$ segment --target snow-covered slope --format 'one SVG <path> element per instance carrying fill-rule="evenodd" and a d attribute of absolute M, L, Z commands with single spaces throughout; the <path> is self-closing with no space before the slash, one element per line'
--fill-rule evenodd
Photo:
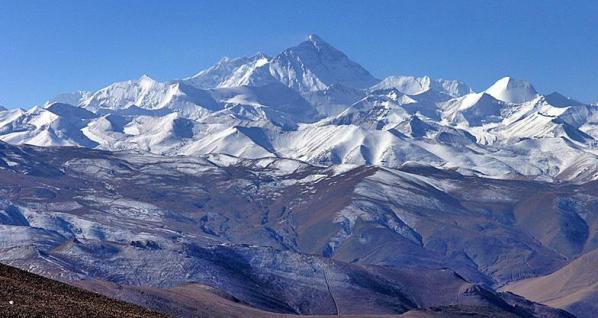
<path fill-rule="evenodd" d="M 175 85 L 169 85 L 155 80 L 146 75 L 142 75 L 138 80 L 134 80 L 115 83 L 100 90 L 81 100 L 79 104 L 82 107 L 94 111 L 98 111 L 102 109 L 113 110 L 125 108 L 135 105 L 148 109 L 156 109 L 164 107 L 174 96 L 177 92 Z"/>
<path fill-rule="evenodd" d="M 310 35 L 307 40 L 294 47 L 288 49 L 283 52 L 272 60 L 270 68 L 272 75 L 286 85 L 299 91 L 316 91 L 325 89 L 335 84 L 355 88 L 364 89 L 373 85 L 378 82 L 370 73 L 358 64 L 350 60 L 347 56 L 324 41 L 316 35 Z"/>
<path fill-rule="evenodd" d="M 270 58 L 261 52 L 251 57 L 232 58 L 222 58 L 217 64 L 190 77 L 183 80 L 187 83 L 198 88 L 205 89 L 220 87 L 231 87 L 252 84 L 251 79 L 252 75 L 257 71 L 255 70 L 268 64 Z"/>
<path fill-rule="evenodd" d="M 94 92 L 82 91 L 75 91 L 77 92 L 66 93 L 60 94 L 51 99 L 46 102 L 44 106 L 47 106 L 54 103 L 60 103 L 74 105 L 78 105 L 81 101 L 89 98 Z"/>
<path fill-rule="evenodd" d="M 166 155 L 198 155 L 220 153 L 243 157 L 288 157 L 325 165 L 344 164 L 370 164 L 396 168 L 412 161 L 497 178 L 525 178 L 579 180 L 593 180 L 598 175 L 595 162 L 598 155 L 598 106 L 585 104 L 556 93 L 542 95 L 528 82 L 506 77 L 500 79 L 483 92 L 475 92 L 462 81 L 406 76 L 390 76 L 379 82 L 365 69 L 316 35 L 310 35 L 305 41 L 272 57 L 261 53 L 248 57 L 222 59 L 214 66 L 185 79 L 161 82 L 144 75 L 135 80 L 114 83 L 95 92 L 76 92 L 57 96 L 44 106 L 26 110 L 0 110 L 0 140 L 18 144 L 26 143 L 42 146 L 78 146 L 112 150 L 137 150 Z"/>
<path fill-rule="evenodd" d="M 453 97 L 459 97 L 472 92 L 472 89 L 463 82 L 455 80 L 432 79 L 427 76 L 420 77 L 406 76 L 389 76 L 371 88 L 371 90 L 395 88 L 404 94 L 415 95 L 422 93 L 429 90 L 433 90 L 445 93 Z"/>
<path fill-rule="evenodd" d="M 534 87 L 528 82 L 514 79 L 510 77 L 503 77 L 496 82 L 491 86 L 485 92 L 499 100 L 509 103 L 523 103 L 531 100 L 537 97 L 537 93 Z"/>
<path fill-rule="evenodd" d="M 491 317 L 505 310 L 521 317 L 570 317 L 513 295 L 496 292 L 496 288 L 512 281 L 549 274 L 598 247 L 598 182 L 598 105 L 588 105 L 556 93 L 543 95 L 526 82 L 504 77 L 482 92 L 474 92 L 461 81 L 394 75 L 379 82 L 361 66 L 315 35 L 271 58 L 263 54 L 223 61 L 188 78 L 162 82 L 147 77 L 111 84 L 97 91 L 59 95 L 40 108 L 0 110 L 0 260 L 44 275 L 93 285 L 96 279 L 108 294 L 111 284 L 135 285 L 115 288 L 125 299 L 142 302 L 159 295 L 182 297 L 169 288 L 191 290 L 200 283 L 238 302 L 278 313 L 311 314 L 399 314 L 411 309 L 436 308 L 429 313 L 442 316 L 445 309 L 453 314 L 461 304 L 468 315 L 488 310 Z M 589 297 L 582 297 L 585 304 L 596 298 L 594 289 Z"/>
<path fill-rule="evenodd" d="M 455 123 L 464 123 L 470 126 L 480 126 L 487 123 L 499 122 L 503 120 L 505 116 L 505 110 L 508 110 L 507 105 L 503 102 L 486 93 L 482 92 L 483 93 L 474 93 L 468 94 L 462 97 L 451 100 L 446 104 L 444 113 L 448 121 Z"/>

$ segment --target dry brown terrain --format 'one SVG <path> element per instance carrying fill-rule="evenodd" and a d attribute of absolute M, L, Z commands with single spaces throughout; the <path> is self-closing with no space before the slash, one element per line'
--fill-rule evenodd
<path fill-rule="evenodd" d="M 549 275 L 533 278 L 512 283 L 504 288 L 504 289 L 525 297 L 530 300 L 542 303 L 552 307 L 564 309 L 574 314 L 584 314 L 595 318 L 598 314 L 598 267 L 598 249 L 580 257 L 561 269 Z"/>
<path fill-rule="evenodd" d="M 571 317 L 566 313 L 492 290 L 493 286 L 550 273 L 569 263 L 569 259 L 598 246 L 594 235 L 598 220 L 591 211 L 597 211 L 597 183 L 581 185 L 486 179 L 428 167 L 408 166 L 398 170 L 362 166 L 339 174 L 328 168 L 285 159 L 243 160 L 221 156 L 168 158 L 74 148 L 53 148 L 1 145 L 0 157 L 10 158 L 11 166 L 0 170 L 1 205 L 0 210 L 0 261 L 59 281 L 81 281 L 78 286 L 130 303 L 179 317 L 215 316 L 332 315 L 450 315 L 544 317 Z M 534 210 L 542 210 L 542 222 L 533 222 Z M 551 235 L 540 237 L 541 227 L 550 228 Z M 109 282 L 104 291 L 91 288 Z"/>
<path fill-rule="evenodd" d="M 111 299 L 107 297 L 23 271 L 15 268 L 0 264 L 0 316 L 5 318 L 14 317 L 106 317 L 125 318 L 142 317 L 146 318 L 157 317 L 167 317 L 159 313 L 153 312 L 135 305 Z"/>
<path fill-rule="evenodd" d="M 523 312 L 505 310 L 497 306 L 481 305 L 454 305 L 433 307 L 425 309 L 414 309 L 398 315 L 357 315 L 353 314 L 327 315 L 301 315 L 274 313 L 250 307 L 239 300 L 211 287 L 199 284 L 189 284 L 175 288 L 165 289 L 130 286 L 123 286 L 101 281 L 78 281 L 74 284 L 99 293 L 114 295 L 118 297 L 124 297 L 144 307 L 160 309 L 162 311 L 171 313 L 178 317 L 241 318 L 295 318 L 304 317 L 315 318 L 336 317 L 385 318 L 473 318 L 477 317 L 498 318 L 530 317 Z M 541 317 L 552 317 L 549 315 Z"/>
<path fill-rule="evenodd" d="M 8 266 L 0 264 L 0 317 L 117 317 L 121 318 L 138 317 L 168 317 L 125 302 L 119 301 L 73 286 L 36 275 Z M 296 315 L 287 315 L 268 312 L 252 308 L 210 287 L 194 284 L 166 290 L 153 288 L 125 287 L 103 282 L 77 282 L 89 288 L 106 293 L 117 294 L 119 290 L 134 293 L 144 294 L 144 299 L 152 299 L 161 305 L 164 311 L 175 312 L 179 310 L 194 312 L 194 317 L 249 317 L 262 318 L 285 317 L 300 317 Z M 512 314 L 493 310 L 487 307 L 455 306 L 424 310 L 413 310 L 401 315 L 345 315 L 333 317 L 383 317 L 387 318 L 398 317 L 404 318 L 463 317 L 517 317 Z M 315 318 L 332 316 L 308 316 Z"/>

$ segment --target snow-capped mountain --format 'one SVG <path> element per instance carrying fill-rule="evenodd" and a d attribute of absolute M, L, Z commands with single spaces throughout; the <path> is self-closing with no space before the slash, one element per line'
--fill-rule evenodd
<path fill-rule="evenodd" d="M 79 105 L 79 103 L 83 100 L 88 99 L 93 93 L 94 92 L 82 91 L 77 91 L 75 92 L 59 94 L 50 100 L 46 102 L 44 106 L 47 106 L 53 103 L 61 103 L 73 105 Z"/>
<path fill-rule="evenodd" d="M 231 59 L 226 57 L 212 67 L 184 80 L 185 82 L 198 88 L 208 89 L 213 88 L 247 86 L 262 86 L 277 81 L 297 91 L 304 92 L 322 91 L 333 85 L 340 85 L 352 88 L 365 89 L 378 82 L 370 73 L 358 64 L 350 60 L 347 56 L 324 41 L 316 35 L 311 34 L 305 41 L 294 47 L 287 49 L 272 59 L 263 53 L 259 53 L 254 56 Z"/>
<path fill-rule="evenodd" d="M 541 94 L 530 83 L 506 77 L 477 93 L 462 81 L 396 75 L 380 80 L 314 34 L 301 43 L 272 57 L 259 53 L 254 56 L 220 60 L 216 65 L 186 78 L 162 82 L 143 75 L 139 79 L 114 83 L 97 91 L 62 94 L 31 110 L 0 108 L 0 261 L 173 315 L 183 317 L 210 316 L 203 301 L 214 298 L 227 318 L 233 309 L 262 310 L 260 318 L 288 314 L 339 315 L 410 315 L 423 316 L 573 317 L 568 313 L 499 290 L 516 290 L 549 281 L 546 291 L 560 296 L 552 305 L 571 311 L 582 318 L 596 316 L 595 290 L 563 291 L 557 277 L 593 257 L 598 246 L 598 105 L 585 104 L 557 93 Z M 536 292 L 528 297 L 547 304 Z"/>
<path fill-rule="evenodd" d="M 262 53 L 259 53 L 254 56 L 237 58 L 222 58 L 217 64 L 190 77 L 183 80 L 188 84 L 198 88 L 205 89 L 220 87 L 232 87 L 253 84 L 249 81 L 252 74 L 258 69 L 268 64 L 270 59 L 269 57 Z"/>
<path fill-rule="evenodd" d="M 273 59 L 271 63 L 270 70 L 271 74 L 281 82 L 293 89 L 300 91 L 318 91 L 323 90 L 333 85 L 340 85 L 352 88 L 365 89 L 373 85 L 378 82 L 370 73 L 358 64 L 349 59 L 346 55 L 333 47 L 324 41 L 316 35 L 310 35 L 307 40 L 294 47 L 287 49 Z"/>
<path fill-rule="evenodd" d="M 499 100 L 509 103 L 516 103 L 518 104 L 530 101 L 537 97 L 538 95 L 534 87 L 528 82 L 521 80 L 517 80 L 510 77 L 503 77 L 497 81 L 490 87 L 485 92 Z"/>
<path fill-rule="evenodd" d="M 584 104 L 556 93 L 541 95 L 529 82 L 503 77 L 482 92 L 475 92 L 462 81 L 434 79 L 428 77 L 391 76 L 379 81 L 365 69 L 316 35 L 310 35 L 305 41 L 272 57 L 261 53 L 248 57 L 222 59 L 216 65 L 185 79 L 161 82 L 144 75 L 135 80 L 114 83 L 95 92 L 77 92 L 60 95 L 40 107 L 29 110 L 0 110 L 0 139 L 11 143 L 44 146 L 69 145 L 111 150 L 137 150 L 166 155 L 196 155 L 219 153 L 250 158 L 267 157 L 295 158 L 317 164 L 372 164 L 396 168 L 413 161 L 496 178 L 537 178 L 547 180 L 562 178 L 569 180 L 594 178 L 592 162 L 598 158 L 598 106 Z"/>
<path fill-rule="evenodd" d="M 472 89 L 463 82 L 455 80 L 432 79 L 427 76 L 420 77 L 406 76 L 389 76 L 370 88 L 370 90 L 385 89 L 395 88 L 402 93 L 409 95 L 416 95 L 431 90 L 447 94 L 452 97 L 459 97 L 472 92 Z"/>

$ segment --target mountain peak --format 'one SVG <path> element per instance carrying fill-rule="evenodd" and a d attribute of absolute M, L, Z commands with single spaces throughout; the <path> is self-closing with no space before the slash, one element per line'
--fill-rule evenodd
<path fill-rule="evenodd" d="M 260 51 L 258 51 L 253 57 L 257 59 L 265 58 L 266 59 L 271 59 L 269 58 L 271 57 L 266 54 Z"/>
<path fill-rule="evenodd" d="M 510 103 L 523 103 L 532 100 L 537 97 L 538 94 L 534 87 L 527 81 L 519 80 L 507 76 L 498 80 L 491 86 L 485 92 L 499 100 Z"/>
<path fill-rule="evenodd" d="M 144 74 L 139 77 L 138 82 L 142 84 L 142 85 L 145 84 L 150 85 L 156 81 L 149 76 L 150 75 Z"/>
<path fill-rule="evenodd" d="M 579 106 L 584 105 L 584 104 L 576 100 L 569 97 L 563 95 L 555 91 L 548 95 L 544 96 L 545 99 L 550 105 L 558 107 L 575 106 Z"/>
<path fill-rule="evenodd" d="M 340 85 L 352 88 L 357 88 L 362 89 L 370 87 L 378 82 L 370 73 L 357 63 L 351 60 L 342 52 L 326 42 L 314 34 L 307 36 L 307 40 L 293 47 L 287 49 L 273 59 L 270 70 L 273 76 L 287 86 L 298 91 L 316 91 L 325 89 L 333 85 Z"/>
<path fill-rule="evenodd" d="M 317 35 L 312 33 L 307 36 L 307 39 L 311 41 L 318 41 L 322 39 Z"/>
<path fill-rule="evenodd" d="M 302 42 L 295 47 L 290 49 L 298 50 L 300 49 L 311 50 L 315 49 L 318 52 L 323 51 L 331 53 L 336 52 L 343 54 L 321 38 L 315 34 L 309 34 L 306 40 Z"/>
<path fill-rule="evenodd" d="M 307 41 L 309 41 L 315 43 L 326 43 L 322 38 L 315 34 L 310 34 L 309 36 L 308 34 Z"/>
<path fill-rule="evenodd" d="M 201 71 L 193 76 L 183 79 L 185 83 L 200 89 L 207 89 L 230 85 L 230 83 L 238 83 L 238 78 L 242 77 L 254 68 L 264 66 L 272 59 L 267 55 L 261 52 L 257 52 L 254 56 L 246 56 L 235 58 L 230 58 L 226 57 L 221 59 L 218 63 L 207 69 Z"/>
<path fill-rule="evenodd" d="M 371 90 L 395 88 L 399 90 L 401 93 L 409 95 L 417 95 L 432 89 L 438 92 L 446 94 L 455 97 L 463 96 L 472 92 L 471 88 L 464 83 L 456 80 L 433 79 L 428 76 L 419 77 L 394 75 L 386 78 L 374 86 L 370 88 Z"/>

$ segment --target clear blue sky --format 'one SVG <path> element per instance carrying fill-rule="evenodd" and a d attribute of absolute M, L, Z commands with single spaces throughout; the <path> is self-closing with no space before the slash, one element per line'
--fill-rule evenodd
<path fill-rule="evenodd" d="M 224 56 L 232 57 L 252 54 L 258 51 L 274 54 L 303 40 L 307 34 L 315 33 L 363 65 L 379 78 L 392 74 L 419 75 L 464 80 L 477 90 L 483 90 L 498 78 L 507 75 L 531 81 L 541 92 L 558 91 L 584 101 L 598 101 L 598 1 L 481 1 L 240 1 L 166 1 L 138 0 L 56 1 L 0 0 L 0 104 L 11 107 L 27 107 L 38 104 L 59 93 L 77 90 L 95 90 L 115 81 L 137 78 L 145 73 L 159 80 L 168 80 L 184 77 L 210 66 Z"/>

